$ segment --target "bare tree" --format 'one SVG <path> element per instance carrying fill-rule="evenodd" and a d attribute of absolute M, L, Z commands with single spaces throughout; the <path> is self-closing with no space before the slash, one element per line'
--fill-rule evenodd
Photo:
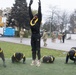
<path fill-rule="evenodd" d="M 50 7 L 49 13 L 50 11 L 50 14 L 48 18 L 49 18 L 50 24 L 50 29 L 51 33 L 53 31 L 60 31 L 61 32 L 66 31 L 66 28 L 69 21 L 68 17 L 69 17 L 66 11 L 63 12 L 58 9 L 55 7 L 51 8 Z"/>
<path fill-rule="evenodd" d="M 67 24 L 69 23 L 69 18 L 68 14 L 64 11 L 61 16 L 61 25 L 60 26 L 61 32 L 66 31 Z"/>
<path fill-rule="evenodd" d="M 50 27 L 50 32 L 58 30 L 56 28 L 57 17 L 56 12 L 57 14 L 58 10 L 55 5 L 54 7 L 53 7 L 50 7 L 49 14 L 49 18 L 48 16 L 49 21 L 50 25 L 49 23 Z"/>
<path fill-rule="evenodd" d="M 74 32 L 75 27 L 76 29 L 76 9 L 70 16 L 70 28 L 69 26 L 70 32 L 71 30 L 73 34 Z"/>

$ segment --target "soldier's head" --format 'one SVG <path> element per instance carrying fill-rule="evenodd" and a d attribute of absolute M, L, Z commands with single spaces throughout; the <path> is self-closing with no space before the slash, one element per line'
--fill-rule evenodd
<path fill-rule="evenodd" d="M 34 17 L 34 19 L 37 19 L 38 18 L 38 14 L 35 14 Z"/>

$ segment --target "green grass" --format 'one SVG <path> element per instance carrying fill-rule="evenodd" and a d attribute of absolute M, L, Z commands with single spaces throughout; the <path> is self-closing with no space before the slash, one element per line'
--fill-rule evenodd
<path fill-rule="evenodd" d="M 47 64 L 41 63 L 41 66 L 40 67 L 36 67 L 34 64 L 34 66 L 30 66 L 31 60 L 32 59 L 26 59 L 26 64 L 22 64 L 22 62 L 13 64 L 11 63 L 10 59 L 7 59 L 6 62 L 7 67 L 5 69 L 2 65 L 2 61 L 0 61 L 0 74 L 3 75 L 75 75 L 76 73 L 76 66 L 75 68 L 76 65 L 72 63 L 74 62 L 70 61 L 68 62 L 70 63 L 66 64 L 64 62 L 65 58 L 64 57 L 62 58 L 58 57 L 60 58 L 56 57 L 56 59 L 54 63 L 52 64 Z"/>
<path fill-rule="evenodd" d="M 6 58 L 10 58 L 15 52 L 20 52 L 24 53 L 27 58 L 30 58 L 31 56 L 31 47 L 27 45 L 19 44 L 7 42 L 4 42 L 0 41 L 0 46 L 4 52 Z M 62 51 L 52 50 L 54 49 L 41 48 L 41 56 L 48 55 L 52 55 L 56 57 L 64 57 L 66 54 L 66 52 Z"/>
<path fill-rule="evenodd" d="M 41 63 L 41 66 L 39 67 L 34 66 L 30 66 L 31 60 L 32 62 L 31 55 L 31 47 L 27 45 L 13 43 L 5 42 L 1 42 L 0 40 L 0 46 L 3 50 L 5 55 L 6 60 L 6 64 L 7 66 L 5 69 L 2 64 L 3 63 L 1 59 L 0 60 L 0 75 L 75 75 L 76 73 L 76 66 L 75 68 L 76 65 L 70 60 L 68 64 L 65 64 L 65 60 L 66 52 L 62 51 L 59 50 L 59 51 L 51 49 L 43 48 L 41 48 L 41 54 L 42 56 L 47 55 L 51 55 L 55 56 L 55 60 L 53 64 L 49 64 Z M 22 64 L 22 60 L 18 63 L 16 63 L 12 64 L 11 61 L 10 57 L 14 54 L 12 53 L 16 53 L 14 52 L 21 52 L 25 54 L 26 58 L 26 64 Z"/>

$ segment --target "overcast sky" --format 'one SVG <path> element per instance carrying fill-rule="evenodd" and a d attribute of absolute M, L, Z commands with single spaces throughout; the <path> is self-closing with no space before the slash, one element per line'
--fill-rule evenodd
<path fill-rule="evenodd" d="M 42 7 L 47 7 L 45 6 L 49 7 L 49 5 L 57 6 L 58 7 L 64 9 L 71 10 L 76 8 L 76 0 L 41 0 L 42 4 Z M 0 8 L 2 8 L 11 7 L 15 0 L 0 0 Z M 37 4 L 38 0 L 33 0 L 34 2 L 34 8 L 38 7 L 37 6 Z M 30 0 L 25 0 L 29 3 Z"/>
<path fill-rule="evenodd" d="M 42 12 L 43 14 L 47 13 L 47 11 L 50 7 L 51 6 L 55 6 L 61 10 L 71 11 L 75 11 L 73 10 L 76 9 L 76 0 L 41 0 L 42 8 Z M 8 7 L 12 7 L 15 2 L 15 0 L 0 0 L 0 8 L 4 9 L 4 8 Z M 33 0 L 32 9 L 37 9 L 38 5 L 38 0 Z M 29 5 L 29 1 L 31 0 L 26 0 Z"/>
<path fill-rule="evenodd" d="M 47 10 L 47 7 L 48 9 L 50 5 L 54 6 L 58 6 L 57 7 L 62 9 L 65 10 L 72 10 L 76 8 L 76 0 L 41 0 L 42 5 L 42 9 Z M 16 1 L 14 0 L 0 0 L 0 8 L 4 8 L 13 6 L 13 3 Z M 37 5 L 38 1 L 39 0 L 32 0 L 34 1 L 33 6 L 34 9 L 36 9 L 38 4 Z M 30 0 L 26 0 L 27 2 L 28 4 Z"/>

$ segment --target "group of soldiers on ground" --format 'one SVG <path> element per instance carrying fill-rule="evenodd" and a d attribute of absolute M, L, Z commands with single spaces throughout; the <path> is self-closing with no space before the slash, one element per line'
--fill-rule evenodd
<path fill-rule="evenodd" d="M 40 46 L 40 39 L 41 39 L 41 35 L 40 35 L 40 26 L 41 26 L 41 22 L 42 22 L 41 1 L 39 0 L 39 2 L 38 2 L 38 13 L 34 15 L 32 12 L 31 5 L 33 4 L 33 0 L 30 0 L 30 3 L 29 3 L 29 17 L 30 17 L 31 41 L 30 42 L 31 42 L 31 51 L 32 51 L 32 63 L 31 63 L 31 67 L 32 65 L 37 65 L 37 66 L 40 66 L 41 62 L 40 62 L 40 59 L 41 59 L 41 51 L 40 48 L 42 47 Z M 43 32 L 43 35 L 42 37 L 44 42 L 44 46 L 47 46 L 46 41 L 47 41 L 47 34 L 46 31 Z M 21 33 L 20 33 L 21 36 L 20 37 L 21 38 L 21 41 L 20 42 L 22 42 L 22 38 L 23 38 Z M 39 59 L 36 61 L 36 58 Z M 54 37 L 53 37 L 53 40 L 54 40 Z M 63 42 L 64 42 L 64 39 L 63 39 Z M 46 36 L 45 35 L 46 35 Z M 36 56 L 37 56 L 37 57 Z"/>
<path fill-rule="evenodd" d="M 33 2 L 33 0 L 30 0 L 29 6 L 29 10 L 30 22 L 30 26 L 32 34 L 31 37 L 31 46 L 32 60 L 31 66 L 35 65 L 39 67 L 41 64 L 41 60 L 40 62 L 41 56 L 40 47 L 41 49 L 40 42 L 41 37 L 40 32 L 40 27 L 42 19 L 41 6 L 41 1 L 39 0 L 38 5 L 38 13 L 34 15 L 32 13 L 31 6 Z M 66 57 L 66 63 L 68 63 L 68 60 L 69 58 L 74 61 L 75 64 L 76 62 L 76 47 L 74 47 L 70 50 L 72 51 L 69 51 Z M 13 64 L 16 60 L 17 62 L 20 61 L 23 57 L 23 63 L 25 63 L 25 59 L 26 61 L 25 57 L 26 56 L 21 53 L 14 53 L 14 55 L 12 57 L 12 62 Z M 50 63 L 54 61 L 56 59 L 54 57 L 50 55 L 51 56 L 47 56 L 43 57 L 43 62 L 50 62 Z M 48 35 L 46 30 L 44 30 L 43 33 L 42 38 L 44 42 L 44 46 L 47 46 L 46 40 L 47 42 Z M 58 38 L 60 41 L 61 42 L 65 43 L 64 42 L 66 34 L 65 33 L 61 33 L 63 34 L 58 35 Z M 0 47 L 0 57 L 2 58 L 4 67 L 6 67 L 5 62 L 5 60 L 3 52 Z M 24 35 L 24 31 L 25 30 L 21 29 L 20 34 L 20 43 L 22 43 L 22 40 Z M 55 42 L 56 40 L 56 35 L 53 31 L 51 34 L 52 42 Z M 36 61 L 36 54 L 38 58 L 37 59 Z"/>

